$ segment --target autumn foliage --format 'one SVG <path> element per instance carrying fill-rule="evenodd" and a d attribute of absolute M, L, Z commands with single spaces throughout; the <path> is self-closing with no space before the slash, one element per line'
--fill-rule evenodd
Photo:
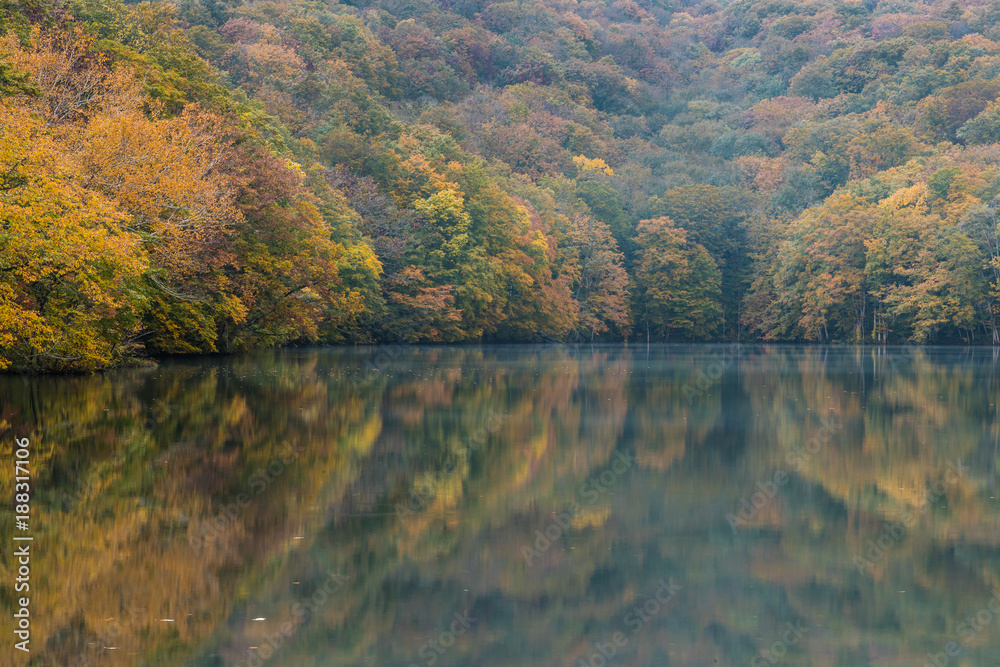
<path fill-rule="evenodd" d="M 38 371 L 94 370 L 153 354 L 230 352 L 297 343 L 619 340 L 732 340 L 997 342 L 996 144 L 1000 137 L 1000 12 L 995 3 L 733 3 L 686 3 L 684 7 L 636 3 L 353 3 L 77 0 L 0 6 L 0 195 L 4 209 L 0 362 L 5 368 Z"/>

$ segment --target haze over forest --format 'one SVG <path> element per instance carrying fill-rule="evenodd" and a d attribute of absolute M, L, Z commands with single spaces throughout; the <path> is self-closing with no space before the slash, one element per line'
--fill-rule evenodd
<path fill-rule="evenodd" d="M 91 371 L 153 355 L 228 352 L 299 343 L 619 341 L 746 341 L 998 344 L 1000 156 L 1000 2 L 599 1 L 379 0 L 374 2 L 194 0 L 130 3 L 113 0 L 0 0 L 0 369 L 42 372 Z"/>

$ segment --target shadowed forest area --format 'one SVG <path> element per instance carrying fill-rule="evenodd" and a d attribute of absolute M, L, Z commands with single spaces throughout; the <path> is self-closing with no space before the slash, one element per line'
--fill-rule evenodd
<path fill-rule="evenodd" d="M 33 372 L 93 371 L 162 355 L 234 352 L 291 344 L 593 341 L 748 341 L 1000 344 L 1000 235 L 996 213 L 1000 181 L 1000 3 L 980 1 L 673 1 L 305 0 L 185 0 L 127 3 L 116 0 L 1 0 L 0 5 L 0 368 Z"/>

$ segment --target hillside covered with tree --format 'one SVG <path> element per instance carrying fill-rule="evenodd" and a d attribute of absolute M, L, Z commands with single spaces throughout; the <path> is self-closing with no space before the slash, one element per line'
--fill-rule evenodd
<path fill-rule="evenodd" d="M 34 371 L 84 371 L 110 367 L 147 355 L 230 352 L 295 343 L 605 340 L 1000 343 L 1000 236 L 996 217 L 1000 188 L 1000 1 L 611 1 L 369 0 L 183 0 L 131 3 L 114 0 L 2 0 L 0 9 L 0 368 Z"/>

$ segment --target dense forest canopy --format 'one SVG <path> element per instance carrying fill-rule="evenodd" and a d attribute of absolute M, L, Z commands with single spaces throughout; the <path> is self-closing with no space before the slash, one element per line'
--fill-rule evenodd
<path fill-rule="evenodd" d="M 305 0 L 183 0 L 131 3 L 114 0 L 1 0 L 0 16 L 0 367 L 35 371 L 94 370 L 150 354 L 230 352 L 291 343 L 620 340 L 1000 343 L 1000 235 L 996 213 L 1000 191 L 1000 1 L 675 1 Z"/>

